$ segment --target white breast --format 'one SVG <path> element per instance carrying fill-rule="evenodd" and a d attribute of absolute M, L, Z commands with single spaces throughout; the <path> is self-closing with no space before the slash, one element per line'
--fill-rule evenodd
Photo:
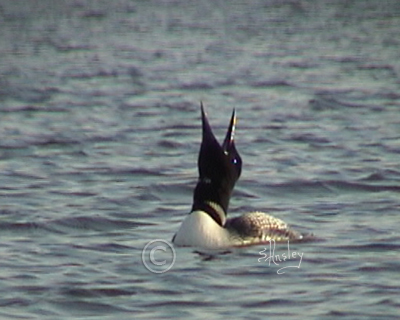
<path fill-rule="evenodd" d="M 208 214 L 202 211 L 194 211 L 187 216 L 173 239 L 174 244 L 178 246 L 187 246 L 207 248 L 222 248 L 231 246 L 229 238 L 229 232 L 216 223 Z"/>

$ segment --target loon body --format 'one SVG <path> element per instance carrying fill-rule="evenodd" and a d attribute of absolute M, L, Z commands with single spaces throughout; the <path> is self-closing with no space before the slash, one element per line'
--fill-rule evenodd
<path fill-rule="evenodd" d="M 214 249 L 261 244 L 273 240 L 277 241 L 300 240 L 303 236 L 299 233 L 289 228 L 287 224 L 279 219 L 262 212 L 251 212 L 238 217 L 227 219 L 227 213 L 230 197 L 236 182 L 240 177 L 242 165 L 242 161 L 234 142 L 234 134 L 236 122 L 236 114 L 234 109 L 226 136 L 222 146 L 217 141 L 213 133 L 202 104 L 201 103 L 202 125 L 202 141 L 198 159 L 199 179 L 194 192 L 192 210 L 186 217 L 172 241 L 175 245 Z"/>

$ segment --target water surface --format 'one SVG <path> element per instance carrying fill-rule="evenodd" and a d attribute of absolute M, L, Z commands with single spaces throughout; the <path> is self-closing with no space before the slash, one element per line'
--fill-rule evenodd
<path fill-rule="evenodd" d="M 162 1 L 134 2 L 125 0 L 116 2 L 84 1 L 61 2 L 45 1 L 30 3 L 15 1 L 2 4 L 0 12 L 0 256 L 0 317 L 4 319 L 156 319 L 160 318 L 333 319 L 388 319 L 398 317 L 400 286 L 398 274 L 400 241 L 398 226 L 400 179 L 400 77 L 400 7 L 398 1 L 363 1 L 354 4 L 304 1 L 198 2 Z M 261 259 L 265 245 L 220 252 L 201 252 L 177 247 L 174 266 L 165 273 L 151 273 L 142 263 L 142 249 L 153 239 L 170 240 L 190 207 L 197 174 L 196 162 L 201 136 L 199 101 L 203 100 L 216 135 L 222 140 L 233 108 L 238 112 L 236 142 L 245 164 L 230 205 L 230 217 L 251 210 L 261 210 L 278 216 L 299 230 L 315 234 L 318 241 L 290 244 L 290 251 L 301 253 L 303 259 L 275 263 Z M 157 261 L 171 261 L 170 251 L 157 251 Z M 287 244 L 278 244 L 274 253 L 281 255 L 288 251 Z M 277 274 L 281 267 L 298 265 L 282 274 Z"/>

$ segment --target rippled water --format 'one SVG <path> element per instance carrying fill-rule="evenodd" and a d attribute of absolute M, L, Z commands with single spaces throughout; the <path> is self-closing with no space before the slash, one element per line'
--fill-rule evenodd
<path fill-rule="evenodd" d="M 9 1 L 0 5 L 0 307 L 1 319 L 80 319 L 88 317 L 106 319 L 182 318 L 311 319 L 387 319 L 399 317 L 400 275 L 399 197 L 400 109 L 400 4 L 396 1 L 368 1 L 336 3 L 331 1 L 196 1 L 80 1 L 60 2 L 43 0 L 38 2 Z M 302 231 L 315 234 L 317 241 L 290 244 L 290 254 L 297 252 L 297 257 L 283 263 L 264 259 L 269 246 L 250 247 L 223 252 L 201 252 L 175 247 L 176 261 L 168 272 L 152 273 L 143 265 L 142 250 L 151 239 L 170 240 L 190 207 L 197 174 L 196 163 L 201 136 L 199 100 L 204 102 L 217 137 L 223 138 L 233 106 L 239 117 L 236 138 L 244 163 L 242 176 L 236 187 L 230 206 L 231 216 L 250 210 L 262 210 L 276 215 Z M 156 262 L 172 262 L 171 249 L 164 252 L 153 246 Z M 288 253 L 287 243 L 275 247 L 275 256 Z M 152 266 L 156 272 L 163 266 Z"/>

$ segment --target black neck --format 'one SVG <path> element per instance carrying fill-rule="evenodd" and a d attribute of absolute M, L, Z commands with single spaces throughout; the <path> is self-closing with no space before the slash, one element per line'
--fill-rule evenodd
<path fill-rule="evenodd" d="M 226 218 L 231 191 L 230 188 L 219 187 L 213 186 L 213 184 L 207 181 L 199 181 L 195 189 L 194 194 L 193 202 L 192 211 L 198 210 L 202 210 L 206 212 L 212 216 L 216 222 L 222 226 L 224 222 L 222 222 L 219 214 L 214 212 L 216 209 L 209 205 L 209 203 L 214 203 L 221 207 Z"/>

